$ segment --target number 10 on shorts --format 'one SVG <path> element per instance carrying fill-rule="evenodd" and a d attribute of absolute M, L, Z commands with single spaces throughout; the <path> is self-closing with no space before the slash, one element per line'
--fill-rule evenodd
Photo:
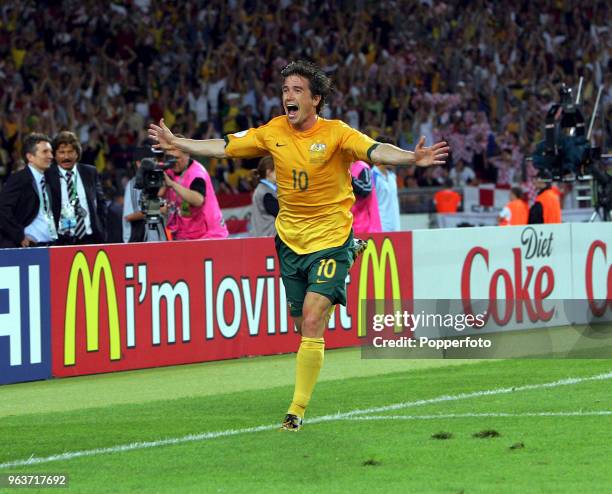
<path fill-rule="evenodd" d="M 336 259 L 321 259 L 319 262 L 319 266 L 317 272 L 317 277 L 319 278 L 324 277 L 329 279 L 333 278 L 336 272 Z"/>

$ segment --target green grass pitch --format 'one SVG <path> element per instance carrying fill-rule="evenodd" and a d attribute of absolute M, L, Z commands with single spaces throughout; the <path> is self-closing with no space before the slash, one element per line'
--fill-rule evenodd
<path fill-rule="evenodd" d="M 0 473 L 59 473 L 69 475 L 69 492 L 165 492 L 188 493 L 216 492 L 235 493 L 305 492 L 524 493 L 611 493 L 610 446 L 612 435 L 612 360 L 362 360 L 358 349 L 327 351 L 326 361 L 302 431 L 295 433 L 277 431 L 293 390 L 294 355 L 266 357 L 13 385 L 0 387 Z M 29 458 L 42 462 L 29 465 L 6 465 Z M 63 459 L 48 462 L 50 456 L 63 454 Z"/>

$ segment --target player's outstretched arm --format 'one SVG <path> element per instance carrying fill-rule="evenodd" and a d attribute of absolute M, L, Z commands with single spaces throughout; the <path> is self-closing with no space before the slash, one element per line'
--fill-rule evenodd
<path fill-rule="evenodd" d="M 415 165 L 424 167 L 428 166 L 445 164 L 449 149 L 447 143 L 443 141 L 437 143 L 430 147 L 425 147 L 425 137 L 421 137 L 414 151 L 406 151 L 390 144 L 384 143 L 377 146 L 371 153 L 371 162 L 389 165 Z"/>
<path fill-rule="evenodd" d="M 225 141 L 221 139 L 195 140 L 176 137 L 165 124 L 162 117 L 158 125 L 152 124 L 149 126 L 148 133 L 149 138 L 155 142 L 154 147 L 165 151 L 174 149 L 178 149 L 193 155 L 221 158 L 225 158 Z"/>

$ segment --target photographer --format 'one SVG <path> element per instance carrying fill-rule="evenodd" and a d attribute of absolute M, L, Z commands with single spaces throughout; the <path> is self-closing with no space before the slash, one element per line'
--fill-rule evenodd
<path fill-rule="evenodd" d="M 186 153 L 177 149 L 173 149 L 166 152 L 177 159 L 171 170 L 167 170 L 165 176 L 165 183 L 167 187 L 164 196 L 168 203 L 169 211 L 168 229 L 173 233 L 173 238 L 177 240 L 223 238 L 227 238 L 228 234 L 209 174 L 201 164 L 193 159 Z"/>

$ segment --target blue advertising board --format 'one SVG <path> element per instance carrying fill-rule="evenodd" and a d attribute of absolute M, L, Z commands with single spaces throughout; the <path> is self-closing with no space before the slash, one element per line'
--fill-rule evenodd
<path fill-rule="evenodd" d="M 46 379 L 51 378 L 50 291 L 49 248 L 35 248 L 33 249 L 10 249 L 0 250 L 0 384 Z"/>

